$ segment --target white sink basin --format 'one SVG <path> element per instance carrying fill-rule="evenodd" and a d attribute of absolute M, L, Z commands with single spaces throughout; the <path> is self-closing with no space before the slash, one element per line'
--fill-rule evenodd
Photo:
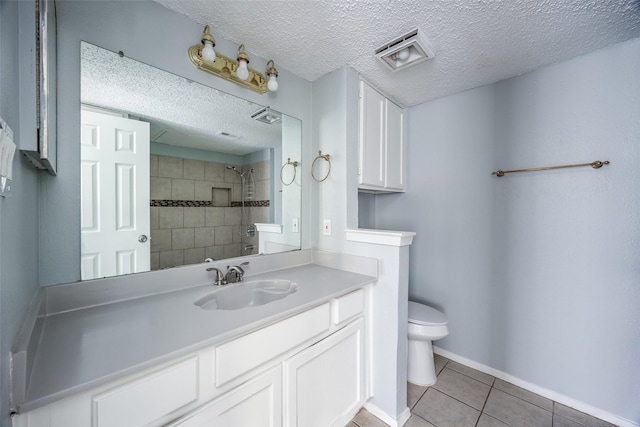
<path fill-rule="evenodd" d="M 297 284 L 289 280 L 281 279 L 275 279 L 273 280 L 261 280 L 237 283 L 226 285 L 209 293 L 195 301 L 194 304 L 205 310 L 234 310 L 267 304 L 274 301 L 282 299 L 297 291 Z"/>

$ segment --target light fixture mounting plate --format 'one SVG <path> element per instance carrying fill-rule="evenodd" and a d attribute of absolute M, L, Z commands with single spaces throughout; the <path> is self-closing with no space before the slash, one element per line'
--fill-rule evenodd
<path fill-rule="evenodd" d="M 236 72 L 238 66 L 238 62 L 217 52 L 215 61 L 211 62 L 203 60 L 201 51 L 203 47 L 201 44 L 190 46 L 188 53 L 189 58 L 196 68 L 237 84 L 260 94 L 264 94 L 268 91 L 267 80 L 263 74 L 249 67 L 249 76 L 246 81 L 237 77 Z"/>

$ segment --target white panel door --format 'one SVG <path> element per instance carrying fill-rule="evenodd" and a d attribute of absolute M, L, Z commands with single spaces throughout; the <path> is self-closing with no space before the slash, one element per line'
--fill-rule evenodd
<path fill-rule="evenodd" d="M 282 367 L 278 367 L 244 384 L 171 424 L 166 427 L 211 427 L 215 426 L 226 427 L 278 427 L 282 425 Z"/>
<path fill-rule="evenodd" d="M 148 123 L 91 111 L 82 110 L 81 115 L 81 276 L 82 280 L 146 271 L 150 270 L 150 249 L 149 168 L 150 136 Z"/>
<path fill-rule="evenodd" d="M 285 388 L 285 427 L 325 427 L 346 425 L 364 403 L 364 385 L 363 320 L 359 319 L 337 332 L 284 362 Z"/>
<path fill-rule="evenodd" d="M 360 143 L 359 176 L 359 183 L 365 187 L 370 186 L 380 188 L 384 187 L 385 182 L 384 157 L 385 132 L 384 127 L 385 123 L 384 118 L 385 98 L 379 93 L 363 82 L 360 82 L 359 145 Z"/>
<path fill-rule="evenodd" d="M 404 110 L 386 99 L 386 142 L 385 147 L 386 153 L 385 157 L 386 161 L 386 177 L 385 188 L 390 189 L 401 190 L 405 189 L 406 172 L 404 167 L 405 163 L 405 155 L 406 151 L 404 129 Z"/>

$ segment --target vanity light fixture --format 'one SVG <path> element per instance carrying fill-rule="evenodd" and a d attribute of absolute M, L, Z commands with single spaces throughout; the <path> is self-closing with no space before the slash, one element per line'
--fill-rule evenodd
<path fill-rule="evenodd" d="M 249 72 L 248 67 L 249 59 L 247 53 L 246 55 L 244 44 L 241 44 L 238 49 L 237 59 L 238 63 L 238 67 L 236 71 L 238 77 L 242 80 L 247 80 L 249 76 Z"/>
<path fill-rule="evenodd" d="M 267 83 L 269 91 L 275 92 L 278 88 L 278 83 L 277 78 L 278 76 L 278 72 L 274 65 L 274 60 L 269 60 L 267 64 L 266 72 L 265 73 L 269 82 Z"/>
<path fill-rule="evenodd" d="M 245 50 L 244 44 L 241 44 L 238 49 L 236 60 L 225 56 L 214 50 L 215 44 L 215 40 L 211 33 L 208 25 L 205 25 L 201 38 L 201 43 L 190 47 L 188 53 L 191 62 L 199 69 L 252 90 L 258 93 L 263 94 L 269 91 L 276 91 L 278 87 L 277 79 L 278 74 L 272 59 L 267 63 L 266 76 L 261 73 L 253 69 L 248 67 L 249 57 Z"/>
<path fill-rule="evenodd" d="M 216 54 L 214 49 L 215 45 L 215 38 L 211 35 L 208 24 L 206 25 L 202 36 L 202 40 L 203 48 L 201 53 L 203 59 L 209 62 L 214 62 L 216 58 Z"/>
<path fill-rule="evenodd" d="M 375 50 L 375 56 L 379 59 L 395 72 L 429 59 L 432 59 L 435 55 L 434 51 L 427 39 L 418 29 L 414 30 L 395 39 L 387 43 Z"/>

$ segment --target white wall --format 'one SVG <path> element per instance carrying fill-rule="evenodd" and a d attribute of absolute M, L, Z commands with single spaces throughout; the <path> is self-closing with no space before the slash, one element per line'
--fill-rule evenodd
<path fill-rule="evenodd" d="M 80 276 L 79 262 L 80 240 L 79 230 L 80 224 L 79 207 L 80 187 L 79 176 L 80 54 L 80 41 L 85 41 L 116 52 L 122 50 L 126 56 L 262 105 L 268 105 L 279 111 L 302 120 L 303 163 L 308 164 L 311 157 L 311 83 L 291 74 L 283 69 L 279 69 L 279 91 L 261 95 L 196 69 L 186 56 L 188 47 L 199 42 L 203 26 L 150 0 L 106 1 L 89 1 L 57 0 L 58 46 L 58 124 L 58 177 L 44 179 L 40 201 L 43 212 L 48 218 L 41 231 L 41 245 L 40 274 L 42 284 L 53 284 L 78 280 Z M 311 207 L 309 196 L 310 181 L 302 181 L 303 194 L 301 234 L 304 247 L 310 247 L 311 231 L 304 219 L 310 217 Z M 215 33 L 216 49 L 225 54 L 237 51 L 237 46 Z M 252 68 L 263 70 L 267 61 L 250 53 Z M 148 37 L 153 33 L 153 43 Z"/>
<path fill-rule="evenodd" d="M 12 189 L 9 197 L 0 199 L 0 425 L 9 425 L 9 356 L 14 337 L 22 322 L 25 310 L 38 285 L 38 273 L 36 268 L 38 257 L 38 173 L 20 153 L 16 153 L 13 165 L 13 178 Z M 0 4 L 0 114 L 14 131 L 14 142 L 20 147 L 23 143 L 20 137 L 20 120 L 35 124 L 35 109 L 29 117 L 21 117 L 19 113 L 20 101 L 18 94 L 19 73 L 18 68 L 18 2 L 2 0 Z"/>
<path fill-rule="evenodd" d="M 437 344 L 449 351 L 635 423 L 640 422 L 640 215 L 640 39 L 635 40 L 501 82 L 410 108 L 408 117 L 409 189 L 404 195 L 376 196 L 376 227 L 418 231 L 411 251 L 410 296 L 442 309 L 449 316 L 451 334 Z M 491 177 L 492 170 L 587 162 L 610 159 L 611 164 L 599 170 L 584 168 Z"/>

